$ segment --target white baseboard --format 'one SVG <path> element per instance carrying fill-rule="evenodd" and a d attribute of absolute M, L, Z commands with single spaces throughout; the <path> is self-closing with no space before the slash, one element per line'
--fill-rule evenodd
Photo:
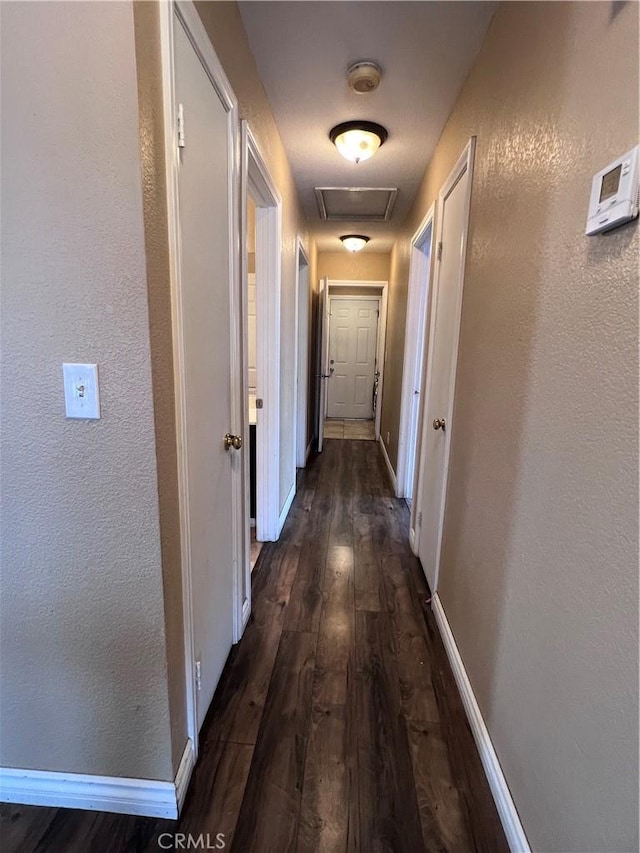
<path fill-rule="evenodd" d="M 192 741 L 188 739 L 174 782 L 168 782 L 153 780 L 7 768 L 0 768 L 0 802 L 91 810 L 172 819 L 177 818 L 185 797 L 188 785 L 195 763 L 195 756 Z"/>
<path fill-rule="evenodd" d="M 393 487 L 394 495 L 397 494 L 397 480 L 395 472 L 390 462 L 386 447 L 383 440 L 381 435 L 378 439 L 379 444 L 382 449 L 382 453 L 388 470 L 391 481 Z"/>
<path fill-rule="evenodd" d="M 284 525 L 296 493 L 296 482 L 294 477 L 294 480 L 279 517 L 278 528 L 278 537 L 279 537 Z"/>
<path fill-rule="evenodd" d="M 177 803 L 176 818 L 179 814 L 183 805 L 194 768 L 196 763 L 194 746 L 190 737 L 187 741 L 174 781 L 176 805 Z"/>
<path fill-rule="evenodd" d="M 417 556 L 416 537 L 414 528 L 410 527 L 409 530 L 409 542 L 412 553 Z"/>
<path fill-rule="evenodd" d="M 242 627 L 242 635 L 248 623 L 251 613 L 251 604 L 248 598 L 244 600 L 242 607 L 241 623 Z"/>
<path fill-rule="evenodd" d="M 510 849 L 514 853 L 531 853 L 531 850 L 487 729 L 443 607 L 437 592 L 432 599 L 432 607 L 465 709 L 484 769 Z"/>
<path fill-rule="evenodd" d="M 315 439 L 312 438 L 307 447 L 305 453 L 305 466 L 309 458 L 311 453 L 313 444 Z"/>

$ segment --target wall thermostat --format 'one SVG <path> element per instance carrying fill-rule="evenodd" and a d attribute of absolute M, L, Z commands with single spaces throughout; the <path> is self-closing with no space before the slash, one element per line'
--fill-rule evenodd
<path fill-rule="evenodd" d="M 604 168 L 593 177 L 586 231 L 586 235 L 593 235 L 610 230 L 638 216 L 639 210 L 639 157 L 640 145 L 631 150 Z"/>

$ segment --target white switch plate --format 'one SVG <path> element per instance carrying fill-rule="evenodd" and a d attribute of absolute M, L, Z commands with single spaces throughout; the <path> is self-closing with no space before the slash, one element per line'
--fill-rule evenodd
<path fill-rule="evenodd" d="M 100 408 L 98 374 L 97 364 L 85 364 L 63 363 L 63 369 L 66 416 L 69 418 L 100 419 Z"/>

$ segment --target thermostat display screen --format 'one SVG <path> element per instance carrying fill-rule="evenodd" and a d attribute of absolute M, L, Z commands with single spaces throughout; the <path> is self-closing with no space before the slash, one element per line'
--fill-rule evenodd
<path fill-rule="evenodd" d="M 622 163 L 610 171 L 603 176 L 602 181 L 599 202 L 601 202 L 613 196 L 617 193 L 619 186 L 622 167 Z"/>

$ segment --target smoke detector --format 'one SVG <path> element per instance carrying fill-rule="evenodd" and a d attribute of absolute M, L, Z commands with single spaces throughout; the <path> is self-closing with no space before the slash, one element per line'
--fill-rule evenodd
<path fill-rule="evenodd" d="M 368 94 L 376 90 L 382 77 L 382 69 L 373 61 L 364 60 L 351 64 L 347 70 L 347 78 L 350 89 L 358 94 Z"/>

